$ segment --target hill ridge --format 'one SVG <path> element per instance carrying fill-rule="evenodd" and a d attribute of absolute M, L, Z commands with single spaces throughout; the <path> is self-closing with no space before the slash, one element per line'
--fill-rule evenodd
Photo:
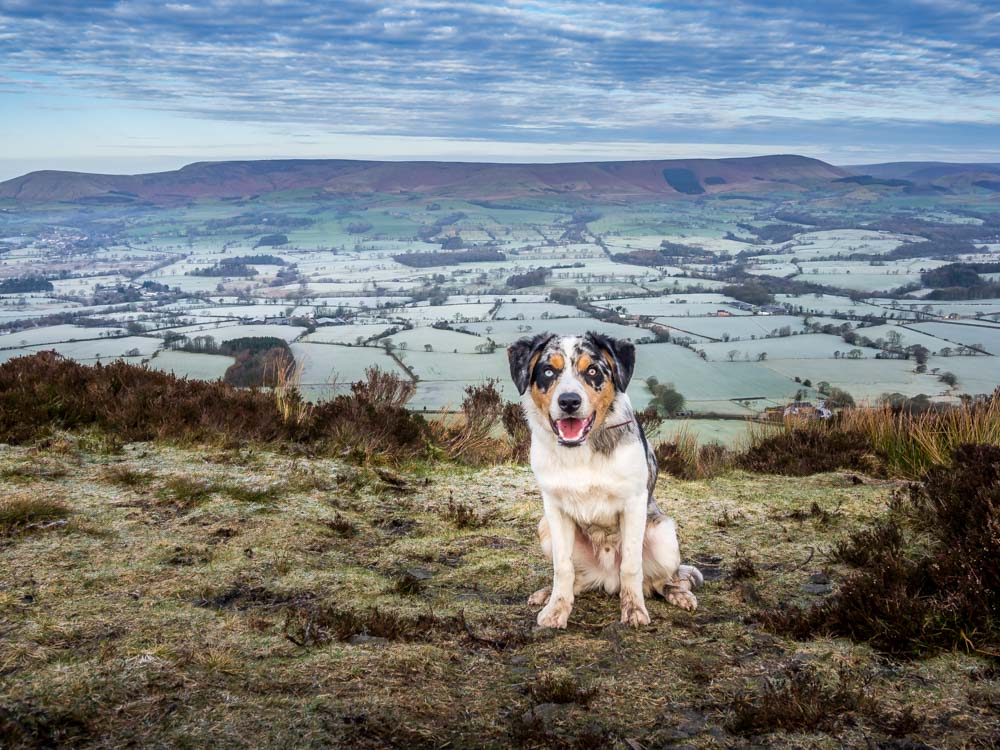
<path fill-rule="evenodd" d="M 646 195 L 668 197 L 773 188 L 776 182 L 799 188 L 845 176 L 850 173 L 820 160 L 793 154 L 748 157 L 526 163 L 427 160 L 393 161 L 334 159 L 273 159 L 192 162 L 176 170 L 129 175 L 104 174 L 43 169 L 0 183 L 0 199 L 34 202 L 90 200 L 164 202 L 202 198 L 235 198 L 289 190 L 320 190 L 334 194 L 427 192 L 434 194 L 481 198 L 547 194 L 622 196 Z"/>

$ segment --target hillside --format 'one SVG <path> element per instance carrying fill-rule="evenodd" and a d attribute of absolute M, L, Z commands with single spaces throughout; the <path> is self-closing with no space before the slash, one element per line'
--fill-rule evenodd
<path fill-rule="evenodd" d="M 203 162 L 191 164 L 174 171 L 135 175 L 109 175 L 42 170 L 0 183 L 0 198 L 24 202 L 95 201 L 111 203 L 168 202 L 198 198 L 232 198 L 292 190 L 315 190 L 333 194 L 349 194 L 414 192 L 481 199 L 530 195 L 563 194 L 585 196 L 674 196 L 751 190 L 798 189 L 845 176 L 849 173 L 818 160 L 792 155 L 743 158 L 531 164 L 440 162 L 395 162 L 332 160 L 286 160 Z"/>
<path fill-rule="evenodd" d="M 844 168 L 858 174 L 869 174 L 875 177 L 886 178 L 896 178 L 916 180 L 931 180 L 963 173 L 985 173 L 1000 174 L 1000 164 L 981 163 L 915 162 L 892 162 L 879 164 L 853 165 Z"/>
<path fill-rule="evenodd" d="M 819 602 L 848 571 L 826 553 L 849 530 L 881 513 L 898 483 L 835 473 L 796 478 L 731 473 L 708 481 L 661 480 L 657 496 L 679 523 L 684 556 L 700 565 L 708 580 L 693 615 L 652 600 L 653 625 L 636 632 L 618 627 L 617 601 L 601 594 L 581 595 L 567 632 L 537 631 L 526 598 L 549 573 L 532 536 L 541 507 L 530 469 L 509 465 L 477 470 L 444 465 L 385 471 L 260 449 L 172 448 L 146 442 L 123 445 L 85 433 L 57 435 L 32 447 L 0 447 L 6 499 L 50 513 L 0 535 L 0 621 L 5 645 L 0 693 L 0 732 L 13 747 L 180 746 L 257 747 L 609 747 L 803 747 L 928 747 L 995 747 L 1000 682 L 987 661 L 956 653 L 915 661 L 886 661 L 867 646 L 830 638 L 800 641 L 767 633 L 752 623 L 753 613 L 770 602 Z"/>
<path fill-rule="evenodd" d="M 845 168 L 856 174 L 869 175 L 877 179 L 894 180 L 904 180 L 920 185 L 927 185 L 939 190 L 963 193 L 978 191 L 1000 192 L 1000 164 L 990 163 L 904 162 L 850 166 Z"/>

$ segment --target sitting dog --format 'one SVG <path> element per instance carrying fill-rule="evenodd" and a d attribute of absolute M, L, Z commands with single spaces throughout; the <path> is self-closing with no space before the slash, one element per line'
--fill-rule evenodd
<path fill-rule="evenodd" d="M 541 627 L 566 628 L 576 593 L 601 588 L 610 594 L 620 592 L 621 622 L 636 627 L 650 623 L 644 597 L 654 591 L 676 606 L 693 611 L 698 604 L 692 590 L 702 584 L 702 574 L 693 566 L 681 565 L 674 521 L 663 514 L 653 498 L 658 471 L 656 459 L 634 414 L 626 389 L 634 370 L 635 350 L 633 344 L 591 332 L 580 338 L 543 334 L 517 341 L 508 348 L 511 375 L 521 397 L 531 434 L 530 460 L 543 496 L 544 514 L 537 529 L 543 551 L 553 561 L 553 586 L 535 592 L 528 600 L 531 605 L 544 605 L 536 620 Z"/>

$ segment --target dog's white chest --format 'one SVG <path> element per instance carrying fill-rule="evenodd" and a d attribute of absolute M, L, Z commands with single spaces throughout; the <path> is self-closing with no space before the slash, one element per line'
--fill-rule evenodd
<path fill-rule="evenodd" d="M 617 528 L 619 515 L 631 501 L 645 504 L 645 493 L 647 470 L 644 456 L 637 443 L 634 448 L 626 445 L 607 456 L 585 448 L 578 449 L 532 450 L 532 465 L 543 494 L 559 506 L 561 510 L 583 527 L 594 524 L 610 528 Z"/>

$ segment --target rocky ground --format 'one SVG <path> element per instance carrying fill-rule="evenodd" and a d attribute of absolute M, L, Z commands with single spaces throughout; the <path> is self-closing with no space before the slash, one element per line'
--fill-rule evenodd
<path fill-rule="evenodd" d="M 796 641 L 765 632 L 753 619 L 764 607 L 821 601 L 848 571 L 827 554 L 839 538 L 882 511 L 897 484 L 839 472 L 795 479 L 735 472 L 706 482 L 660 479 L 660 503 L 677 519 L 685 558 L 700 566 L 707 579 L 695 614 L 650 601 L 651 626 L 636 631 L 618 626 L 618 602 L 599 593 L 580 596 L 567 632 L 538 631 L 526 596 L 547 582 L 548 570 L 533 537 L 541 506 L 528 468 L 508 465 L 479 470 L 439 464 L 383 469 L 358 468 L 331 459 L 251 449 L 181 448 L 146 443 L 121 446 L 99 436 L 63 435 L 31 447 L 0 447 L 0 744 L 10 747 L 556 747 L 563 748 L 866 747 L 1000 747 L 1000 670 L 984 658 L 955 652 L 915 661 L 896 661 L 845 639 Z"/>

